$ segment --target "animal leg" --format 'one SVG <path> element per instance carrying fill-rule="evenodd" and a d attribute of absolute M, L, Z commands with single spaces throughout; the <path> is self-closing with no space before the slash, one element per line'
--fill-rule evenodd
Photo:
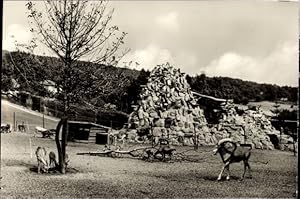
<path fill-rule="evenodd" d="M 227 175 L 226 180 L 230 180 L 230 175 L 229 164 L 227 167 Z"/>
<path fill-rule="evenodd" d="M 41 167 L 40 163 L 38 163 L 38 174 L 40 174 L 40 171 Z"/>
<path fill-rule="evenodd" d="M 223 173 L 225 169 L 229 164 L 229 162 L 225 163 L 225 164 L 222 169 L 219 175 L 217 180 L 220 181 Z"/>
<path fill-rule="evenodd" d="M 246 163 L 247 168 L 248 166 L 249 178 L 252 178 L 251 168 L 247 160 Z"/>
<path fill-rule="evenodd" d="M 244 179 L 247 167 L 247 164 L 245 160 L 243 161 L 244 165 L 244 169 L 243 173 L 241 177 L 241 181 L 242 180 Z"/>

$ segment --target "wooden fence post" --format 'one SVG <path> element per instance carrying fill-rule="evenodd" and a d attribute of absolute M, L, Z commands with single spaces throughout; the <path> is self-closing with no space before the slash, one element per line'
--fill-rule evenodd
<path fill-rule="evenodd" d="M 14 128 L 13 126 L 15 132 L 16 130 L 16 115 L 14 111 L 13 114 L 13 124 Z"/>
<path fill-rule="evenodd" d="M 198 124 L 194 123 L 193 127 L 194 125 L 194 149 L 197 150 L 198 148 L 198 137 L 196 133 L 196 125 Z"/>
<path fill-rule="evenodd" d="M 43 114 L 43 118 L 42 116 L 43 121 L 42 125 L 43 123 L 43 128 L 45 128 L 45 123 L 44 112 Z"/>

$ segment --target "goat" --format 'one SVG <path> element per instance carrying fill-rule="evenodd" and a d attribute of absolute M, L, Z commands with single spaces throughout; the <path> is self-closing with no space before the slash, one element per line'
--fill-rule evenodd
<path fill-rule="evenodd" d="M 160 146 L 160 147 L 156 152 L 154 155 L 155 158 L 157 156 L 155 155 L 161 154 L 163 162 L 165 160 L 165 156 L 168 155 L 171 160 L 174 151 L 176 151 L 176 149 L 168 146 L 166 145 L 162 145 L 164 146 Z"/>
<path fill-rule="evenodd" d="M 58 162 L 56 160 L 56 155 L 52 150 L 49 154 L 49 167 L 52 168 L 58 168 Z"/>
<path fill-rule="evenodd" d="M 26 130 L 24 122 L 23 121 L 21 125 L 18 125 L 18 130 L 21 132 L 26 132 Z"/>
<path fill-rule="evenodd" d="M 215 156 L 218 152 L 219 153 L 224 164 L 225 164 L 222 169 L 219 175 L 217 180 L 220 181 L 223 173 L 226 168 L 228 172 L 226 179 L 227 180 L 231 179 L 230 178 L 229 164 L 239 162 L 243 161 L 244 165 L 244 171 L 241 177 L 241 180 L 243 180 L 245 176 L 246 170 L 248 168 L 250 178 L 252 178 L 250 165 L 249 164 L 249 159 L 251 155 L 251 151 L 252 147 L 250 144 L 250 149 L 242 146 L 238 146 L 233 140 L 229 138 L 224 138 L 226 139 L 222 139 L 218 142 L 217 147 L 214 151 L 213 149 Z M 227 155 L 229 156 L 226 160 L 225 157 Z"/>
<path fill-rule="evenodd" d="M 10 124 L 1 124 L 1 133 L 11 133 L 11 128 Z"/>
<path fill-rule="evenodd" d="M 59 165 L 57 161 L 56 160 L 56 155 L 52 150 L 49 154 L 49 167 L 51 168 L 58 169 L 59 167 Z M 69 164 L 69 158 L 68 154 L 65 154 L 65 168 L 67 168 Z"/>
<path fill-rule="evenodd" d="M 143 159 L 145 160 L 149 160 L 153 158 L 155 153 L 157 150 L 154 148 L 149 148 L 145 150 L 145 153 Z"/>
<path fill-rule="evenodd" d="M 48 163 L 46 159 L 46 157 L 47 153 L 45 148 L 39 146 L 38 148 L 37 146 L 36 154 L 35 152 L 37 158 L 38 166 L 38 172 L 40 175 L 41 171 L 45 173 L 48 173 L 48 169 L 49 169 Z"/>

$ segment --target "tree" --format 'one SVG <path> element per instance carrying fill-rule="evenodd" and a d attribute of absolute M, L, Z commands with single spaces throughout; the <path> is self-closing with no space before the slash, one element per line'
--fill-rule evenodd
<path fill-rule="evenodd" d="M 63 115 L 56 129 L 56 142 L 59 159 L 59 169 L 61 173 L 65 173 L 65 161 L 68 130 L 68 120 L 71 113 L 71 104 L 80 102 L 80 96 L 95 82 L 99 85 L 103 84 L 103 89 L 105 86 L 104 80 L 94 75 L 98 69 L 94 67 L 88 67 L 84 68 L 75 66 L 78 60 L 88 60 L 95 63 L 103 65 L 116 65 L 121 58 L 125 55 L 128 50 L 118 55 L 117 52 L 122 44 L 127 33 L 119 31 L 118 26 L 109 26 L 114 10 L 107 10 L 107 1 L 93 1 L 92 3 L 86 0 L 60 0 L 56 1 L 46 0 L 44 4 L 45 11 L 39 10 L 33 2 L 29 1 L 26 5 L 29 12 L 28 16 L 30 20 L 31 30 L 37 38 L 33 42 L 35 47 L 38 40 L 49 49 L 61 60 L 61 65 L 52 71 L 56 78 L 56 82 L 58 91 L 57 95 L 63 96 Z"/>
<path fill-rule="evenodd" d="M 142 89 L 141 85 L 145 85 L 147 84 L 150 73 L 149 71 L 144 71 L 146 70 L 142 69 L 139 74 L 139 75 L 136 80 L 133 81 L 131 85 L 127 88 L 127 92 L 126 93 L 123 97 L 123 104 L 127 107 L 126 110 L 127 113 L 131 113 L 133 110 L 132 106 L 130 105 L 136 104 L 138 104 L 137 103 L 139 99 L 139 95 L 142 90 Z"/>

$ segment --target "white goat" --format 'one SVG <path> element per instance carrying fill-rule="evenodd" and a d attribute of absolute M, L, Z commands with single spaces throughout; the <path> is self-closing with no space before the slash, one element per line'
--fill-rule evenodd
<path fill-rule="evenodd" d="M 48 173 L 49 166 L 48 163 L 47 158 L 46 160 L 47 154 L 46 149 L 43 147 L 39 147 L 41 146 L 37 147 L 36 151 L 35 155 L 36 154 L 38 165 L 38 173 L 42 172 L 41 171 L 45 173 Z"/>

